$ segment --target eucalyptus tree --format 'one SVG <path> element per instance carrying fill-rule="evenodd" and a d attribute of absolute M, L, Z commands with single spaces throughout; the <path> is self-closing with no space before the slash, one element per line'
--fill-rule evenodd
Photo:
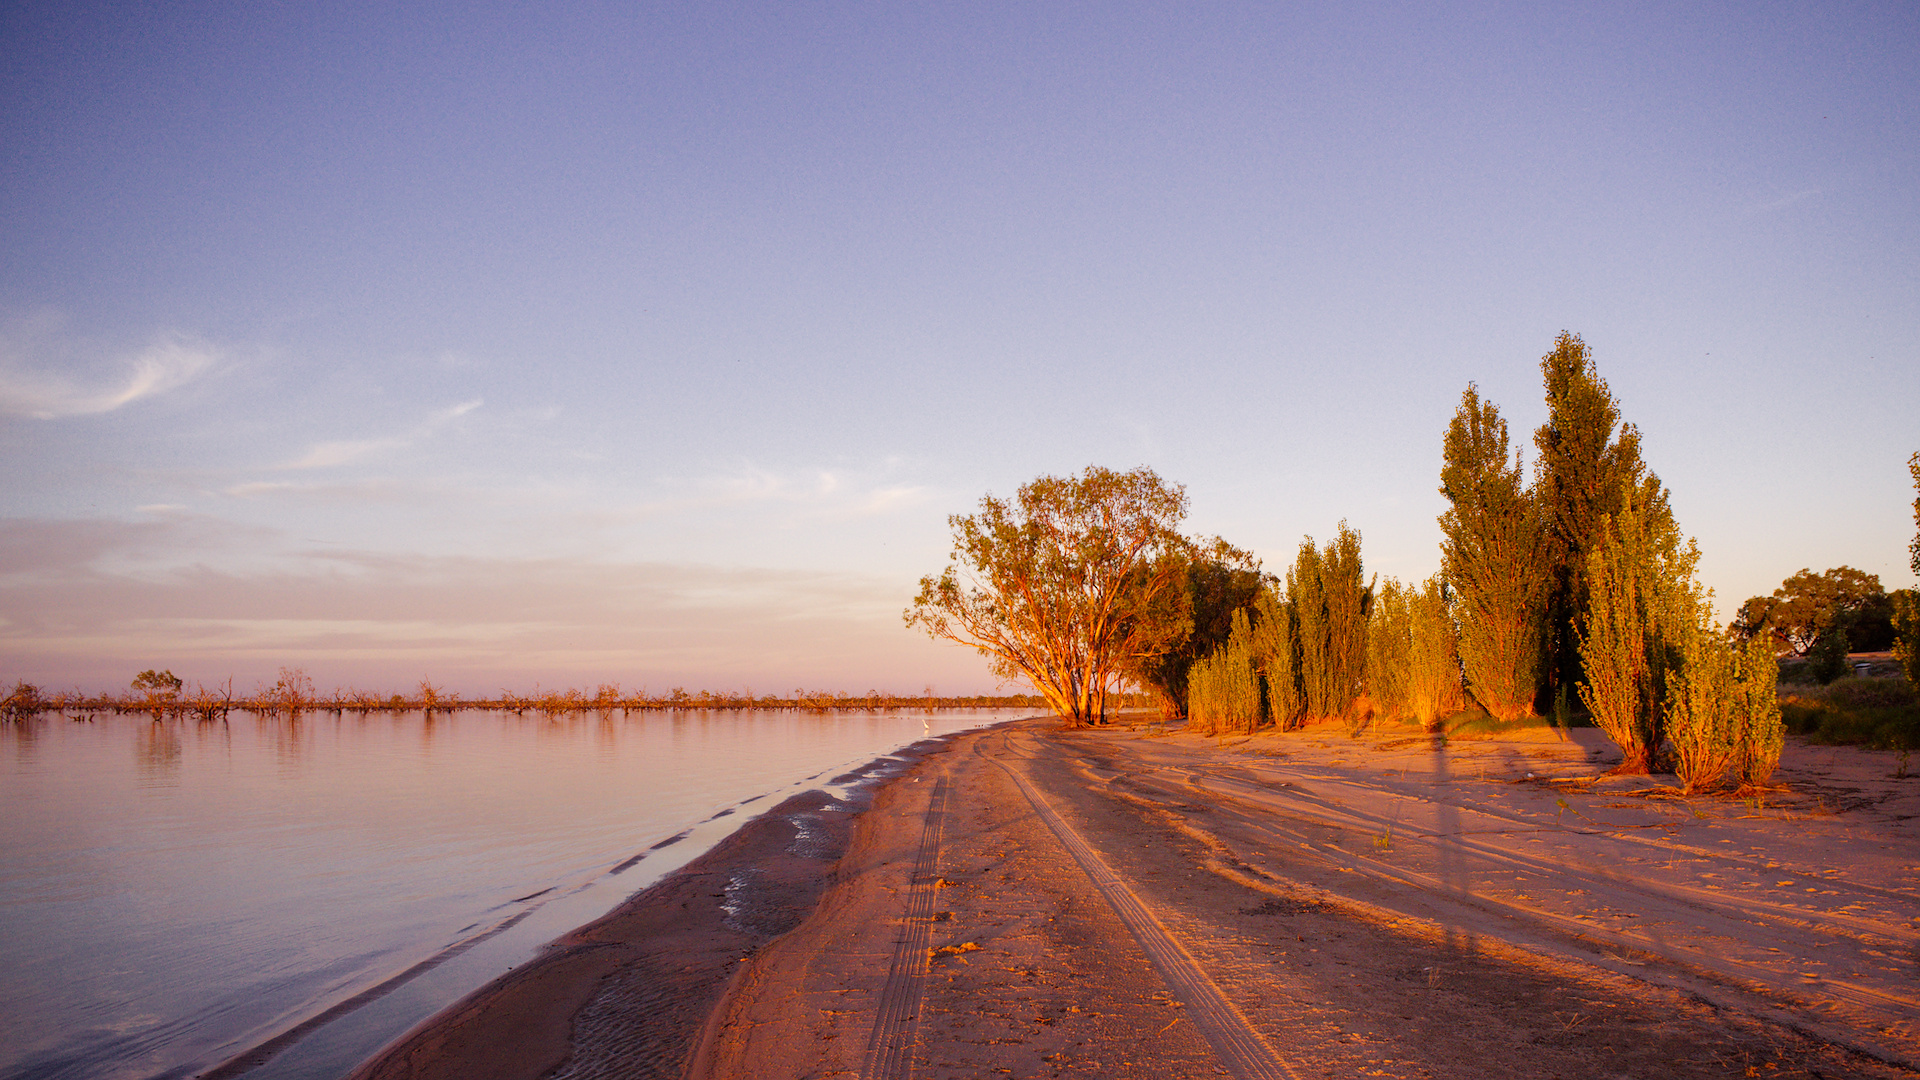
<path fill-rule="evenodd" d="M 1737 641 L 1762 636 L 1770 641 L 1777 651 L 1806 657 L 1825 636 L 1837 635 L 1866 650 L 1886 647 L 1889 601 L 1878 576 L 1843 565 L 1817 574 L 1805 567 L 1787 579 L 1770 596 L 1750 598 L 1742 605 L 1728 630 Z"/>
<path fill-rule="evenodd" d="M 1169 597 L 1162 617 L 1175 632 L 1167 649 L 1157 653 L 1129 657 L 1121 672 L 1128 681 L 1160 694 L 1164 714 L 1171 718 L 1188 716 L 1190 673 L 1196 663 L 1228 643 L 1235 614 L 1255 603 L 1267 580 L 1256 557 L 1217 538 L 1174 546 L 1161 557 L 1179 564 L 1178 588 Z"/>
<path fill-rule="evenodd" d="M 918 597 L 903 615 L 908 626 L 976 649 L 1000 678 L 1027 680 L 1055 711 L 1076 723 L 1103 722 L 1109 693 L 1128 665 L 1165 653 L 1188 632 L 1191 617 L 1182 618 L 1181 584 L 1186 565 L 1177 555 L 1191 543 L 1176 531 L 1189 505 L 1184 490 L 1143 467 L 1124 472 L 1092 466 L 1076 477 L 1042 476 L 1021 487 L 1012 501 L 984 495 L 977 513 L 951 516 L 953 563 L 939 576 L 922 577 Z"/>

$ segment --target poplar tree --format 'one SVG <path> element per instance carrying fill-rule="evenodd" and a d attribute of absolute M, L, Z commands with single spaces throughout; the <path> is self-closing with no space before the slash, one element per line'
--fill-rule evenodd
<path fill-rule="evenodd" d="M 1696 624 L 1700 598 L 1692 582 L 1699 555 L 1695 545 L 1681 546 L 1679 530 L 1670 517 L 1651 513 L 1629 493 L 1617 513 L 1601 515 L 1585 569 L 1591 600 L 1577 640 L 1585 676 L 1578 689 L 1596 724 L 1623 750 L 1623 760 L 1615 770 L 1626 775 L 1653 772 L 1665 738 L 1671 676 L 1684 671 L 1684 644 Z"/>
<path fill-rule="evenodd" d="M 1261 721 L 1261 691 L 1255 665 L 1255 645 L 1253 624 L 1245 607 L 1232 612 L 1228 639 L 1212 652 L 1191 665 L 1188 678 L 1189 729 L 1203 734 L 1252 733 Z"/>
<path fill-rule="evenodd" d="M 1911 685 L 1920 686 L 1920 590 L 1901 589 L 1893 595 L 1893 621 L 1899 637 L 1895 643 L 1894 650 Z M 1916 534 L 1909 547 L 1911 569 L 1916 576 L 1920 576 L 1920 497 L 1916 497 L 1913 506 Z M 1908 466 L 1917 492 L 1920 492 L 1920 452 L 1916 452 L 1909 459 Z"/>
<path fill-rule="evenodd" d="M 1465 704 L 1452 600 L 1441 574 L 1435 574 L 1427 579 L 1418 590 L 1408 587 L 1409 619 L 1409 647 L 1407 692 L 1409 712 L 1426 728 L 1433 728 L 1440 717 L 1460 710 Z"/>
<path fill-rule="evenodd" d="M 1535 493 L 1546 543 L 1543 559 L 1551 574 L 1544 631 L 1545 668 L 1539 700 L 1549 700 L 1556 689 L 1581 682 L 1580 641 L 1589 600 L 1588 567 L 1603 519 L 1619 512 L 1628 494 L 1637 502 L 1638 512 L 1654 527 L 1672 522 L 1665 491 L 1640 458 L 1640 434 L 1633 424 L 1622 424 L 1620 407 L 1597 370 L 1590 350 L 1578 335 L 1563 331 L 1541 363 L 1549 419 L 1534 433 L 1539 459 Z"/>
<path fill-rule="evenodd" d="M 1390 577 L 1376 587 L 1368 619 L 1367 637 L 1366 692 L 1375 717 L 1381 719 L 1396 719 L 1408 714 L 1411 707 L 1412 650 L 1413 646 L 1411 601 L 1412 590 Z"/>
<path fill-rule="evenodd" d="M 1545 560 L 1547 547 L 1537 499 L 1527 487 L 1518 455 L 1509 460 L 1509 429 L 1494 403 L 1480 400 L 1476 386 L 1469 384 L 1445 436 L 1440 491 L 1452 505 L 1439 519 L 1442 531 L 1442 575 L 1454 594 L 1453 614 L 1458 624 L 1458 652 L 1468 692 L 1491 715 L 1505 721 L 1533 714 L 1542 664 L 1542 633 L 1548 595 L 1553 579 Z"/>
<path fill-rule="evenodd" d="M 1270 718 L 1278 730 L 1285 731 L 1297 726 L 1305 713 L 1304 699 L 1299 679 L 1298 639 L 1294 626 L 1291 604 L 1281 598 L 1271 587 L 1263 589 L 1256 602 L 1254 641 L 1256 660 L 1263 674 Z"/>
<path fill-rule="evenodd" d="M 1287 574 L 1288 597 L 1298 649 L 1299 677 L 1306 717 L 1313 719 L 1349 718 L 1364 683 L 1366 658 L 1366 619 L 1370 596 L 1364 584 L 1359 535 L 1342 522 L 1324 549 L 1316 547 L 1311 537 L 1304 539 L 1294 565 Z"/>
<path fill-rule="evenodd" d="M 1329 673 L 1327 621 L 1324 576 L 1319 552 L 1310 537 L 1303 541 L 1295 560 L 1286 575 L 1286 590 L 1295 640 L 1296 678 L 1300 691 L 1302 720 L 1326 717 L 1332 682 Z"/>

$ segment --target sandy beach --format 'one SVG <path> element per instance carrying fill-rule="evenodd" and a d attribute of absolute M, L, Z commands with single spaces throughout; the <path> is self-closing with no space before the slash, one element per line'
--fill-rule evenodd
<path fill-rule="evenodd" d="M 1333 729 L 1214 740 L 1146 727 L 1063 731 L 1055 720 L 1030 720 L 928 746 L 857 815 L 814 793 L 789 799 L 686 868 L 410 1034 L 356 1073 L 356 1077 L 1307 1076 L 1912 1076 L 1920 1062 L 1920 782 L 1891 754 L 1790 744 L 1774 791 L 1758 799 L 1680 798 L 1668 778 L 1603 778 L 1611 748 L 1593 731 L 1445 743 L 1401 729 L 1352 739 Z"/>

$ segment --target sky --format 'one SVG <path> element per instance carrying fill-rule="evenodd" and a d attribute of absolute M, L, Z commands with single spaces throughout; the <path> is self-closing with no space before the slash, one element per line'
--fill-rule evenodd
<path fill-rule="evenodd" d="M 1882 4 L 372 4 L 26 2 L 0 8 L 0 672 L 56 689 L 117 690 L 144 667 L 245 689 L 299 666 L 320 686 L 404 690 L 423 678 L 469 694 L 568 686 L 974 693 L 1001 686 L 971 650 L 926 640 L 901 624 L 919 578 L 948 564 L 949 517 L 1041 475 L 1144 465 L 1186 488 L 1191 533 L 1223 536 L 1283 571 L 1302 539 L 1357 528 L 1368 573 L 1416 580 L 1438 569 L 1440 437 L 1469 382 L 1501 407 L 1521 445 L 1546 417 L 1537 363 L 1563 329 L 1583 335 L 1727 611 L 1799 569 L 1851 565 L 1907 587 L 1920 372 L 1920 7 Z"/>

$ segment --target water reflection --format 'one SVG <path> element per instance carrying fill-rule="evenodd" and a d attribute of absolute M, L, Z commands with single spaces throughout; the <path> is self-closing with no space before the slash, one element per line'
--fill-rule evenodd
<path fill-rule="evenodd" d="M 42 727 L 47 721 L 41 717 L 30 717 L 21 721 L 10 723 L 0 723 L 0 737 L 12 743 L 15 755 L 24 764 L 32 761 Z"/>
<path fill-rule="evenodd" d="M 346 1028 L 329 1029 L 327 1053 L 289 1050 L 277 1076 L 336 1077 L 389 1038 L 674 865 L 798 784 L 816 785 L 925 734 L 974 726 L 1013 714 L 888 714 L 643 712 L 528 715 L 436 710 L 433 714 L 250 713 L 207 724 L 102 715 L 95 724 L 41 720 L 0 726 L 0 821 L 0 987 L 0 1077 L 54 1074 L 115 1078 L 197 1074 L 231 1053 L 423 960 L 536 893 L 558 898 L 531 918 L 506 935 L 410 985 Z M 654 846 L 710 819 L 717 823 L 664 850 Z"/>
<path fill-rule="evenodd" d="M 142 730 L 137 743 L 136 752 L 143 786 L 170 785 L 176 781 L 182 758 L 182 747 L 178 732 L 173 724 L 163 721 L 143 720 L 141 724 Z"/>

